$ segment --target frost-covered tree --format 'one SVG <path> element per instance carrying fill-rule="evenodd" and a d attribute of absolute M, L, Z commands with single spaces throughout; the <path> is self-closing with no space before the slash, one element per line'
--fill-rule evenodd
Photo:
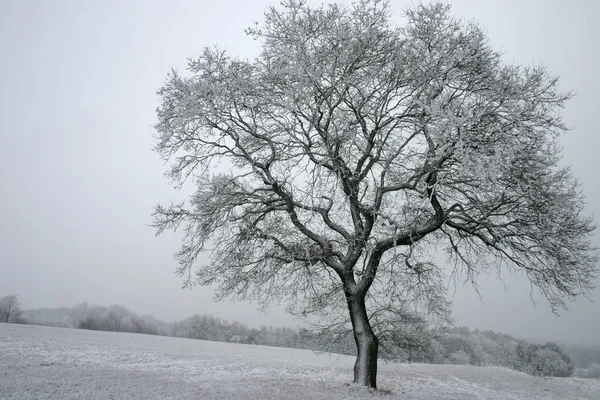
<path fill-rule="evenodd" d="M 572 375 L 574 370 L 573 361 L 560 346 L 552 342 L 548 342 L 544 345 L 540 345 L 523 343 L 519 343 L 516 350 L 517 359 L 519 368 L 530 373 L 541 373 L 548 376 L 567 377 Z"/>
<path fill-rule="evenodd" d="M 197 188 L 188 201 L 155 208 L 156 232 L 183 227 L 183 244 L 176 257 L 186 284 L 218 285 L 218 295 L 258 299 L 262 302 L 288 300 L 291 311 L 305 315 L 322 312 L 333 318 L 341 316 L 340 305 L 348 311 L 358 354 L 354 370 L 354 382 L 376 388 L 378 339 L 371 322 L 401 312 L 445 319 L 448 306 L 442 281 L 446 266 L 435 264 L 431 251 L 446 249 L 450 266 L 474 281 L 480 273 L 501 269 L 523 271 L 556 310 L 581 293 L 591 290 L 596 273 L 596 252 L 590 241 L 594 221 L 582 215 L 584 199 L 569 169 L 560 165 L 559 137 L 566 129 L 557 111 L 571 95 L 557 90 L 557 79 L 543 69 L 504 64 L 479 27 L 451 18 L 447 5 L 421 5 L 407 11 L 405 24 L 394 26 L 386 1 L 359 0 L 350 5 L 333 4 L 312 8 L 301 0 L 287 0 L 279 7 L 268 8 L 263 22 L 246 31 L 263 46 L 259 56 L 250 60 L 238 59 L 215 47 L 190 60 L 187 73 L 172 72 L 159 93 L 156 151 L 172 164 L 166 173 L 179 188 L 188 180 Z"/>
<path fill-rule="evenodd" d="M 17 295 L 9 295 L 4 297 L 0 298 L 0 322 L 9 323 L 16 323 L 20 322 L 23 311 L 22 310 Z"/>
<path fill-rule="evenodd" d="M 532 363 L 539 365 L 545 375 L 549 376 L 564 377 L 568 377 L 572 375 L 574 371 L 573 361 L 571 359 L 561 347 L 552 342 L 549 342 L 544 345 L 539 347 L 533 352 L 531 357 Z"/>

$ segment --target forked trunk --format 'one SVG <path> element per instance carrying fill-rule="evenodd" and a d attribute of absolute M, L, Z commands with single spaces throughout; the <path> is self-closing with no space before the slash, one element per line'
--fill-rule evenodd
<path fill-rule="evenodd" d="M 378 339 L 370 326 L 365 306 L 364 296 L 355 295 L 347 295 L 347 302 L 351 319 L 355 341 L 357 348 L 357 358 L 354 367 L 354 383 L 365 386 L 376 388 L 377 361 L 378 351 Z"/>

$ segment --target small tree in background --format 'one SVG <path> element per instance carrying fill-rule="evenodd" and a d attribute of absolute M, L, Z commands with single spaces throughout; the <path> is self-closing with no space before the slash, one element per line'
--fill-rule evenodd
<path fill-rule="evenodd" d="M 176 255 L 185 284 L 218 285 L 218 295 L 257 299 L 265 305 L 273 301 L 288 300 L 292 313 L 325 315 L 329 324 L 350 322 L 358 352 L 353 382 L 375 388 L 379 342 L 372 325 L 382 325 L 377 319 L 410 312 L 429 320 L 443 320 L 448 316 L 443 267 L 434 263 L 430 252 L 445 249 L 452 266 L 474 282 L 479 274 L 504 269 L 523 272 L 556 310 L 594 286 L 597 256 L 590 239 L 595 227 L 592 220 L 582 215 L 585 200 L 569 169 L 561 166 L 558 139 L 566 128 L 557 112 L 571 95 L 558 92 L 556 79 L 542 69 L 504 64 L 479 27 L 450 18 L 448 5 L 433 4 L 408 10 L 404 27 L 393 26 L 387 3 L 376 0 L 360 0 L 350 5 L 334 4 L 311 9 L 303 0 L 286 0 L 280 8 L 268 8 L 264 23 L 246 31 L 263 45 L 260 55 L 252 60 L 239 60 L 218 49 L 207 49 L 190 63 L 185 77 L 174 71 L 159 92 L 156 151 L 172 164 L 167 174 L 179 188 L 190 179 L 197 189 L 188 201 L 155 208 L 156 232 L 183 227 L 184 236 L 181 249 Z"/>
<path fill-rule="evenodd" d="M 19 323 L 23 312 L 20 305 L 17 295 L 11 295 L 0 298 L 0 322 L 9 323 Z"/>
<path fill-rule="evenodd" d="M 568 377 L 572 375 L 574 371 L 573 361 L 571 359 L 561 347 L 552 342 L 549 342 L 542 346 L 541 346 L 534 351 L 531 357 L 532 363 L 539 365 L 545 375 L 559 377 Z"/>
<path fill-rule="evenodd" d="M 552 342 L 548 342 L 543 345 L 519 343 L 516 350 L 518 369 L 531 373 L 541 373 L 548 376 L 564 377 L 568 377 L 572 375 L 574 371 L 574 365 L 572 360 L 560 346 Z"/>

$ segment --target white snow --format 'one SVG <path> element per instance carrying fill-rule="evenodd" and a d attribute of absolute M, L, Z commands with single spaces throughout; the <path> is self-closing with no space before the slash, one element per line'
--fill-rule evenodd
<path fill-rule="evenodd" d="M 372 399 L 476 399 L 599 400 L 600 396 L 600 381 L 575 378 L 539 378 L 501 368 L 442 365 L 380 363 L 378 381 L 381 391 L 376 392 L 347 383 L 352 379 L 353 357 L 317 353 L 301 350 L 214 342 L 136 334 L 89 331 L 60 328 L 6 324 L 0 324 L 0 399 Z"/>

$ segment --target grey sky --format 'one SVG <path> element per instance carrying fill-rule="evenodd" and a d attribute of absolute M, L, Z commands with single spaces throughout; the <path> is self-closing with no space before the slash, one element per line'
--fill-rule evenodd
<path fill-rule="evenodd" d="M 235 55 L 253 56 L 259 48 L 242 30 L 261 18 L 267 1 L 37 1 L 0 1 L 0 294 L 17 293 L 25 307 L 70 306 L 82 301 L 97 304 L 122 304 L 137 312 L 173 321 L 198 312 L 251 324 L 296 325 L 297 321 L 278 308 L 261 315 L 251 303 L 213 303 L 210 289 L 181 290 L 172 254 L 179 247 L 176 235 L 155 236 L 149 225 L 153 205 L 179 197 L 162 175 L 164 165 L 151 150 L 158 90 L 170 67 L 184 69 L 187 58 L 199 53 L 203 46 L 219 43 Z M 581 179 L 588 203 L 587 212 L 600 218 L 600 187 L 597 176 L 600 145 L 597 128 L 600 60 L 596 41 L 600 36 L 600 2 L 593 0 L 453 1 L 453 14 L 479 22 L 487 31 L 494 47 L 503 51 L 508 62 L 544 64 L 561 78 L 561 88 L 578 92 L 562 114 L 573 130 L 563 139 L 565 161 Z M 470 287 L 458 286 L 454 295 L 456 323 L 484 329 L 494 329 L 522 336 L 574 341 L 600 341 L 600 290 L 593 295 L 596 304 L 581 298 L 557 319 L 541 298 L 536 308 L 531 302 L 529 286 L 523 277 L 503 276 L 509 290 L 494 275 L 481 279 L 484 306 Z M 407 1 L 392 1 L 398 20 Z"/>

